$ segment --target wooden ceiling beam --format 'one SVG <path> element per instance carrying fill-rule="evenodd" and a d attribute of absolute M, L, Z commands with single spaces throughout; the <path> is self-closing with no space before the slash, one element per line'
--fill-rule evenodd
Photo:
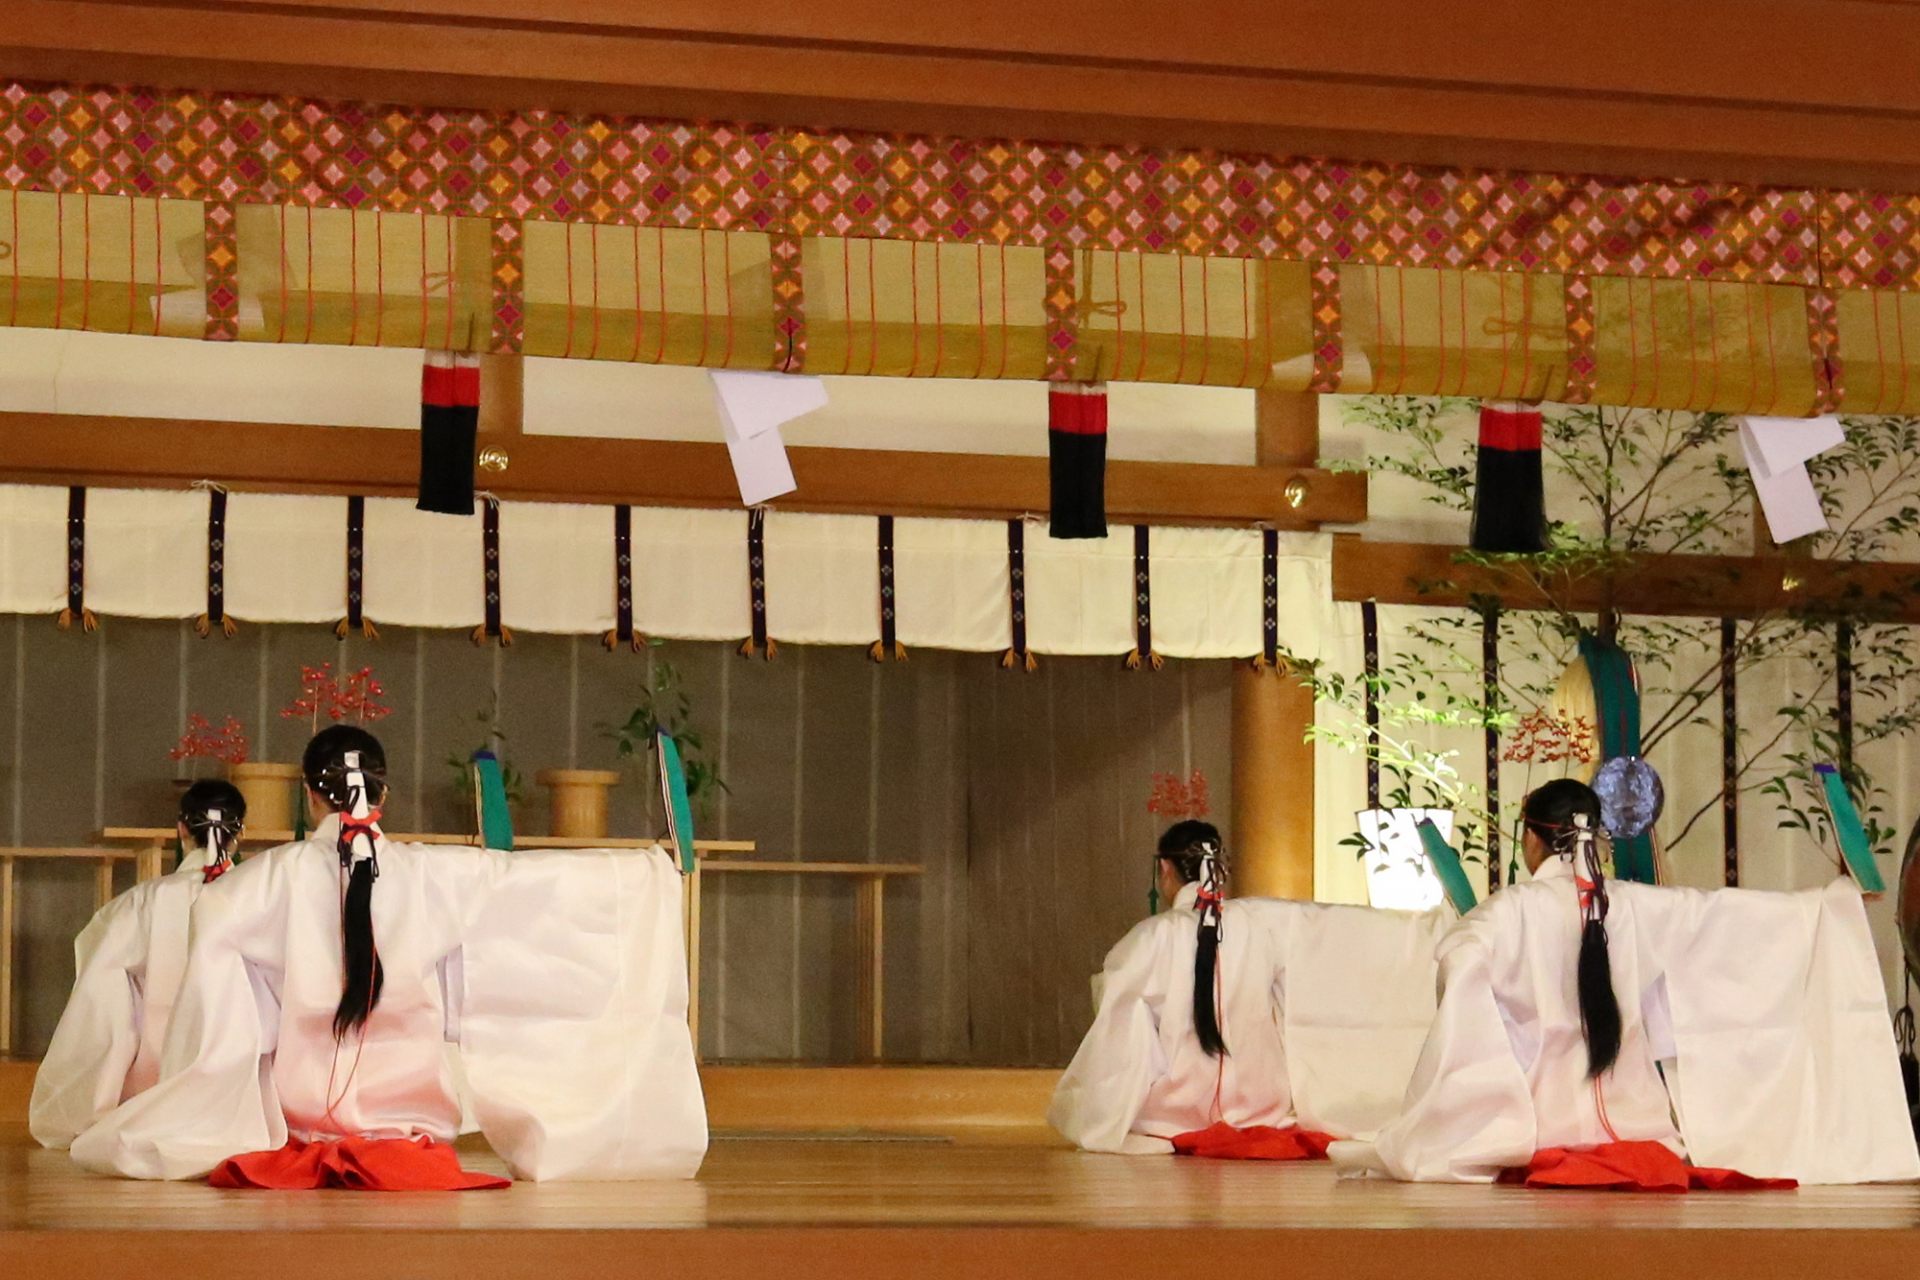
<path fill-rule="evenodd" d="M 1609 607 L 1622 613 L 1649 616 L 1750 618 L 1780 612 L 1818 613 L 1840 609 L 1888 622 L 1920 623 L 1920 564 L 1893 562 L 1837 562 L 1765 556 L 1676 555 L 1631 557 L 1616 566 L 1610 580 L 1597 573 L 1555 584 L 1556 595 L 1576 612 L 1593 613 Z M 1352 535 L 1335 538 L 1331 589 L 1336 600 L 1462 608 L 1491 597 L 1510 609 L 1538 609 L 1550 606 L 1519 574 L 1458 561 L 1464 549 L 1445 545 L 1365 541 Z"/>
<path fill-rule="evenodd" d="M 822 0 L 806 6 L 576 1 L 530 8 L 517 0 L 329 0 L 268 5 L 201 0 L 10 0 L 0 36 L 0 75 L 492 108 L 528 107 L 1122 144 L 1180 145 L 1407 162 L 1920 190 L 1920 82 L 1906 72 L 1911 49 L 1920 46 L 1920 7 L 1794 0 L 1625 0 L 1599 7 L 1562 0 L 1484 0 L 1466 8 L 1403 0 L 1352 0 L 1333 24 L 1315 0 L 1223 0 L 1168 21 L 1165 6 L 1138 0 L 1063 0 L 1041 25 L 1016 0 L 983 0 L 965 10 L 864 0 Z"/>
<path fill-rule="evenodd" d="M 180 489 L 197 480 L 218 480 L 240 490 L 408 497 L 416 491 L 418 435 L 408 430 L 0 412 L 0 482 Z M 807 447 L 788 450 L 799 491 L 774 505 L 796 511 L 989 518 L 1042 514 L 1048 509 L 1048 460 L 1038 457 Z M 716 443 L 481 433 L 479 447 L 506 455 L 505 471 L 479 473 L 479 485 L 506 500 L 738 508 L 739 497 L 726 446 Z M 1304 467 L 1243 467 L 1203 464 L 1114 461 L 1107 468 L 1107 512 L 1115 523 L 1240 525 L 1264 523 L 1295 530 L 1362 521 L 1366 514 L 1366 476 Z"/>

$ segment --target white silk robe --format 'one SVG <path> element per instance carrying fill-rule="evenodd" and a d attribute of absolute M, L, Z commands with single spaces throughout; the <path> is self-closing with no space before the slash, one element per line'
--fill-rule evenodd
<path fill-rule="evenodd" d="M 87 1168 L 139 1178 L 201 1177 L 228 1156 L 335 1136 L 456 1138 L 462 1104 L 445 1045 L 457 1043 L 474 1120 L 517 1178 L 689 1177 L 699 1168 L 708 1137 L 688 1025 L 680 877 L 663 850 L 507 853 L 380 841 L 371 915 L 385 984 L 364 1032 L 336 1041 L 331 1027 L 342 984 L 336 817 L 329 817 L 308 840 L 263 852 L 204 889 L 193 911 L 191 956 L 164 1049 L 161 1082 L 103 1118 L 71 1143 L 74 1158 Z"/>
<path fill-rule="evenodd" d="M 1607 948 L 1624 1029 L 1619 1059 L 1596 1090 L 1587 1078 L 1576 986 L 1579 915 L 1571 863 L 1556 857 L 1531 882 L 1506 888 L 1465 917 L 1440 945 L 1441 1003 L 1399 1116 L 1369 1144 L 1337 1142 L 1330 1153 L 1344 1173 L 1372 1172 L 1407 1180 L 1488 1181 L 1546 1148 L 1598 1145 L 1611 1139 L 1660 1141 L 1698 1165 L 1816 1184 L 1920 1178 L 1880 972 L 1859 891 L 1846 879 L 1801 893 L 1683 890 L 1610 882 Z"/>
<path fill-rule="evenodd" d="M 35 1078 L 29 1113 L 30 1132 L 44 1146 L 62 1148 L 124 1100 L 152 1086 L 159 1078 L 162 1046 L 187 960 L 190 910 L 202 887 L 208 853 L 203 847 L 184 850 L 181 866 L 172 873 L 137 884 L 102 907 L 75 940 L 75 984 Z"/>
<path fill-rule="evenodd" d="M 1452 913 L 1416 914 L 1268 899 L 1234 899 L 1224 904 L 1219 954 L 1221 1029 L 1230 1053 L 1220 1060 L 1205 1055 L 1193 1030 L 1193 977 L 1197 942 L 1196 885 L 1187 885 L 1169 910 L 1139 924 L 1111 950 L 1099 980 L 1096 1019 L 1058 1085 L 1047 1117 L 1055 1129 L 1087 1151 L 1168 1154 L 1173 1137 L 1222 1121 L 1237 1128 L 1294 1126 L 1341 1136 L 1371 1133 L 1395 1113 L 1434 1011 L 1434 948 Z"/>

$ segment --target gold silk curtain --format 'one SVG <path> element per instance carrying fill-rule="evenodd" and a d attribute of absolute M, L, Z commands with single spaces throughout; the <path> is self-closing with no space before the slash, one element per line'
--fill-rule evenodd
<path fill-rule="evenodd" d="M 485 220 L 428 215 L 244 204 L 235 210 L 238 263 L 238 337 L 250 341 L 417 347 L 460 350 L 484 350 L 488 334 L 489 225 Z"/>
<path fill-rule="evenodd" d="M 1084 378 L 1252 387 L 1273 383 L 1305 389 L 1312 373 L 1312 318 L 1308 268 L 1301 262 L 1164 254 L 1084 251 L 1077 256 L 1075 283 L 1075 371 Z"/>
<path fill-rule="evenodd" d="M 524 223 L 526 324 L 523 351 L 531 355 L 719 367 L 767 369 L 775 359 L 773 299 L 769 237 L 759 233 L 531 221 Z"/>
<path fill-rule="evenodd" d="M 1043 252 L 1036 247 L 943 242 L 936 243 L 809 236 L 801 241 L 801 271 L 805 284 L 808 372 L 833 374 L 1038 379 L 1046 373 L 1045 265 Z"/>
<path fill-rule="evenodd" d="M 206 318 L 204 212 L 199 201 L 14 190 L 0 193 L 0 320 L 11 326 L 76 329 L 161 336 L 201 337 Z"/>

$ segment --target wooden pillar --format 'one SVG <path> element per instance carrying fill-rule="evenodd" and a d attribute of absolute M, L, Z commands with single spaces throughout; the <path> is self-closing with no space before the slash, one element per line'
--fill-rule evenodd
<path fill-rule="evenodd" d="M 480 397 L 478 430 L 485 435 L 516 436 L 523 434 L 524 416 L 524 360 L 519 354 L 487 354 L 480 355 Z"/>
<path fill-rule="evenodd" d="M 1289 669 L 1259 670 L 1243 665 L 1235 668 L 1232 692 L 1232 826 L 1235 893 L 1311 900 L 1314 892 L 1314 752 L 1304 735 L 1313 718 L 1312 689 Z M 1256 391 L 1256 461 L 1260 466 L 1314 466 L 1319 452 L 1319 400 L 1316 395 Z"/>
<path fill-rule="evenodd" d="M 1303 735 L 1314 714 L 1311 688 L 1286 667 L 1262 671 L 1243 664 L 1236 666 L 1232 691 L 1233 885 L 1237 895 L 1311 900 L 1314 892 L 1314 751 Z"/>

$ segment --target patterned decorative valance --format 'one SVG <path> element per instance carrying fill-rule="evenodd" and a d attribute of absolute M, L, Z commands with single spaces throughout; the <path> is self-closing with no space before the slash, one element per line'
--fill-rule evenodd
<path fill-rule="evenodd" d="M 1359 164 L 1189 151 L 682 123 L 549 112 L 457 111 L 228 94 L 15 85 L 0 86 L 0 322 L 256 341 L 445 346 L 596 359 L 905 376 L 1120 379 L 1323 391 L 1541 395 L 1554 400 L 1776 412 L 1920 410 L 1920 195 Z"/>

